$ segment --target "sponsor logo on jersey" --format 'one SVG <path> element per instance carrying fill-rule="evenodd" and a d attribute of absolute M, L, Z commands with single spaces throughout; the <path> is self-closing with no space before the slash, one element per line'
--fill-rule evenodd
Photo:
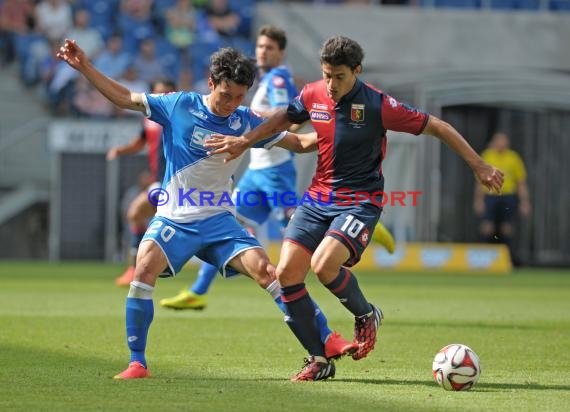
<path fill-rule="evenodd" d="M 317 122 L 330 123 L 332 119 L 332 115 L 327 111 L 321 110 L 311 110 L 310 112 L 310 116 L 312 121 Z"/>
<path fill-rule="evenodd" d="M 192 134 L 190 145 L 192 147 L 204 150 L 204 140 L 216 132 L 208 130 L 198 126 L 195 126 L 193 131 Z"/>
<path fill-rule="evenodd" d="M 355 122 L 360 122 L 364 121 L 364 113 L 365 105 L 363 104 L 352 104 L 351 107 L 351 120 Z"/>
<path fill-rule="evenodd" d="M 313 109 L 322 110 L 328 110 L 328 105 L 319 103 L 312 103 L 312 107 Z"/>
<path fill-rule="evenodd" d="M 289 97 L 288 93 L 286 89 L 278 89 L 274 90 L 274 97 L 275 103 L 279 104 L 288 103 L 289 101 Z"/>

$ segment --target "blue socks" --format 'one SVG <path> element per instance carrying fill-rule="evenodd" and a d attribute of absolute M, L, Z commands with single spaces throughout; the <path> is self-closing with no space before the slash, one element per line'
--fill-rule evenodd
<path fill-rule="evenodd" d="M 317 327 L 315 315 L 315 305 L 308 293 L 303 282 L 299 284 L 281 288 L 281 294 L 282 300 L 286 308 L 286 320 L 289 327 L 310 355 L 325 357 L 324 345 L 321 339 L 320 333 Z"/>
<path fill-rule="evenodd" d="M 126 321 L 127 343 L 131 353 L 131 357 L 130 362 L 138 361 L 146 367 L 145 351 L 148 332 L 151 323 L 153 319 L 154 309 L 152 298 L 153 287 L 138 281 L 132 281 L 126 303 Z"/>
<path fill-rule="evenodd" d="M 197 279 L 194 283 L 189 289 L 192 292 L 198 295 L 203 295 L 207 293 L 211 284 L 218 273 L 218 269 L 214 266 L 208 263 L 203 262 L 199 270 Z"/>

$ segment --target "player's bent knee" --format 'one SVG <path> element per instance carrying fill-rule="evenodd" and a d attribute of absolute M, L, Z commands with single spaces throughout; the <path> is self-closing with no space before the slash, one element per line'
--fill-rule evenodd
<path fill-rule="evenodd" d="M 294 265 L 283 265 L 280 263 L 275 270 L 275 274 L 278 281 L 281 286 L 289 286 L 300 283 L 304 281 L 305 274 L 294 267 Z"/>

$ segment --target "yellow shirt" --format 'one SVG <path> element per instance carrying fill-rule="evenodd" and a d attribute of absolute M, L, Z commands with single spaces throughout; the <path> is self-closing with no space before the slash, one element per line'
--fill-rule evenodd
<path fill-rule="evenodd" d="M 481 156 L 486 162 L 502 171 L 504 174 L 504 182 L 501 194 L 506 195 L 516 194 L 519 182 L 526 180 L 526 172 L 524 164 L 520 156 L 514 150 L 507 150 L 501 153 L 500 153 L 494 149 L 486 149 Z M 488 194 L 492 194 L 486 188 L 483 190 Z"/>

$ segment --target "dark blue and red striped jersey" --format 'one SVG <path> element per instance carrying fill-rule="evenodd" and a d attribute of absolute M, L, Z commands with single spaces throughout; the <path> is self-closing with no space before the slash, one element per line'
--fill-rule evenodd
<path fill-rule="evenodd" d="M 148 154 L 149 168 L 153 177 L 154 181 L 162 182 L 164 175 L 165 164 L 162 143 L 162 126 L 159 124 L 145 117 L 143 120 L 143 128 L 141 132 L 141 136 L 146 142 L 148 150 Z"/>
<path fill-rule="evenodd" d="M 353 89 L 336 103 L 327 93 L 325 80 L 321 80 L 306 85 L 298 96 L 290 104 L 287 111 L 290 122 L 298 124 L 310 120 L 318 135 L 318 161 L 316 173 L 309 188 L 310 196 L 316 200 L 329 201 L 329 193 L 334 201 L 339 193 L 344 198 L 354 192 L 366 192 L 370 194 L 383 190 L 384 182 L 381 165 L 386 153 L 386 131 L 390 130 L 411 133 L 417 135 L 421 133 L 427 123 L 429 115 L 410 106 L 399 102 L 392 97 L 357 79 Z"/>

